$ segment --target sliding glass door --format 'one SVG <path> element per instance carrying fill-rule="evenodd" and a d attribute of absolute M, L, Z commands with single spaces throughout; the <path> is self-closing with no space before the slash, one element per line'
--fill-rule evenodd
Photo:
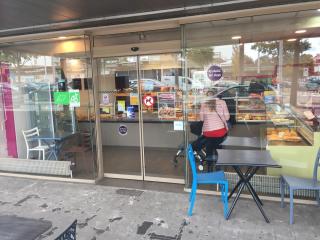
<path fill-rule="evenodd" d="M 111 177 L 133 179 L 139 179 L 168 182 L 184 182 L 185 159 L 183 155 L 184 140 L 183 107 L 183 92 L 180 87 L 182 70 L 181 69 L 180 54 L 165 54 L 119 57 L 105 58 L 99 59 L 99 104 L 103 156 L 105 177 Z M 176 155 L 180 149 L 180 156 Z"/>

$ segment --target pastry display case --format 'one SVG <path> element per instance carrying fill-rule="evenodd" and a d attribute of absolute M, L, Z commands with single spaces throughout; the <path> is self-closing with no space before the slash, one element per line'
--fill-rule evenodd
<path fill-rule="evenodd" d="M 254 97 L 248 97 L 244 98 L 242 97 L 238 97 L 240 98 L 236 98 L 236 118 L 237 122 L 265 122 L 267 121 L 266 110 L 266 106 L 264 102 L 260 98 Z"/>
<path fill-rule="evenodd" d="M 282 106 L 277 103 L 264 101 L 262 98 L 256 97 L 242 97 L 236 99 L 236 115 L 237 123 L 244 123 L 248 124 L 253 123 L 261 123 L 262 136 L 264 136 L 268 143 L 268 145 L 284 145 L 296 146 L 313 145 L 313 129 L 308 126 L 303 119 L 301 119 L 300 115 L 296 113 L 291 108 Z"/>

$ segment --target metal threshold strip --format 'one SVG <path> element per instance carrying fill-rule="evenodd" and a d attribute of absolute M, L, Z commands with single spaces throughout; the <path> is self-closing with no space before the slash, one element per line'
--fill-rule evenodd
<path fill-rule="evenodd" d="M 129 14 L 117 15 L 105 17 L 92 18 L 88 19 L 84 19 L 65 21 L 54 23 L 36 25 L 23 27 L 5 29 L 0 31 L 0 33 L 10 33 L 27 30 L 34 31 L 43 29 L 48 30 L 48 28 L 67 27 L 71 25 L 78 25 L 86 23 L 91 23 L 105 21 L 110 20 L 114 20 L 128 18 L 148 16 L 160 14 L 180 12 L 184 11 L 193 10 L 197 10 L 217 7 L 226 6 L 237 4 L 247 3 L 254 2 L 259 2 L 259 0 L 235 0 L 231 1 L 215 3 L 199 5 L 168 9 L 153 11 L 135 13 Z"/>

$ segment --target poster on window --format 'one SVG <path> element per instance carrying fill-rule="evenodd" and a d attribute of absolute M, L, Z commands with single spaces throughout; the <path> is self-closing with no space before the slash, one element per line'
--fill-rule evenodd
<path fill-rule="evenodd" d="M 165 119 L 172 118 L 176 118 L 175 101 L 175 93 L 159 93 L 158 91 L 157 95 L 158 101 L 158 115 L 159 119 Z"/>

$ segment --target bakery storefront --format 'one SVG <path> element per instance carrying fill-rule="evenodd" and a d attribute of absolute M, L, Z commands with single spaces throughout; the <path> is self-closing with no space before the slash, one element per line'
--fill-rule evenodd
<path fill-rule="evenodd" d="M 319 123 L 320 109 L 320 11 L 313 10 L 223 18 L 191 23 L 176 22 L 169 26 L 122 33 L 107 33 L 93 30 L 91 35 L 63 36 L 47 39 L 13 42 L 0 45 L 2 108 L 1 170 L 4 175 L 10 173 L 51 177 L 93 180 L 103 177 L 179 183 L 189 186 L 189 170 L 185 154 L 186 145 L 197 138 L 190 130 L 190 123 L 199 120 L 199 107 L 209 94 L 224 99 L 228 105 L 232 126 L 227 139 L 222 145 L 223 149 L 270 150 L 272 157 L 281 165 L 281 169 L 263 169 L 253 180 L 257 190 L 267 195 L 279 194 L 278 176 L 283 173 L 303 177 L 311 176 L 316 152 L 320 145 Z M 230 169 L 225 169 L 232 184 L 236 182 L 236 176 Z M 300 192 L 300 197 L 312 197 L 312 192 Z"/>

